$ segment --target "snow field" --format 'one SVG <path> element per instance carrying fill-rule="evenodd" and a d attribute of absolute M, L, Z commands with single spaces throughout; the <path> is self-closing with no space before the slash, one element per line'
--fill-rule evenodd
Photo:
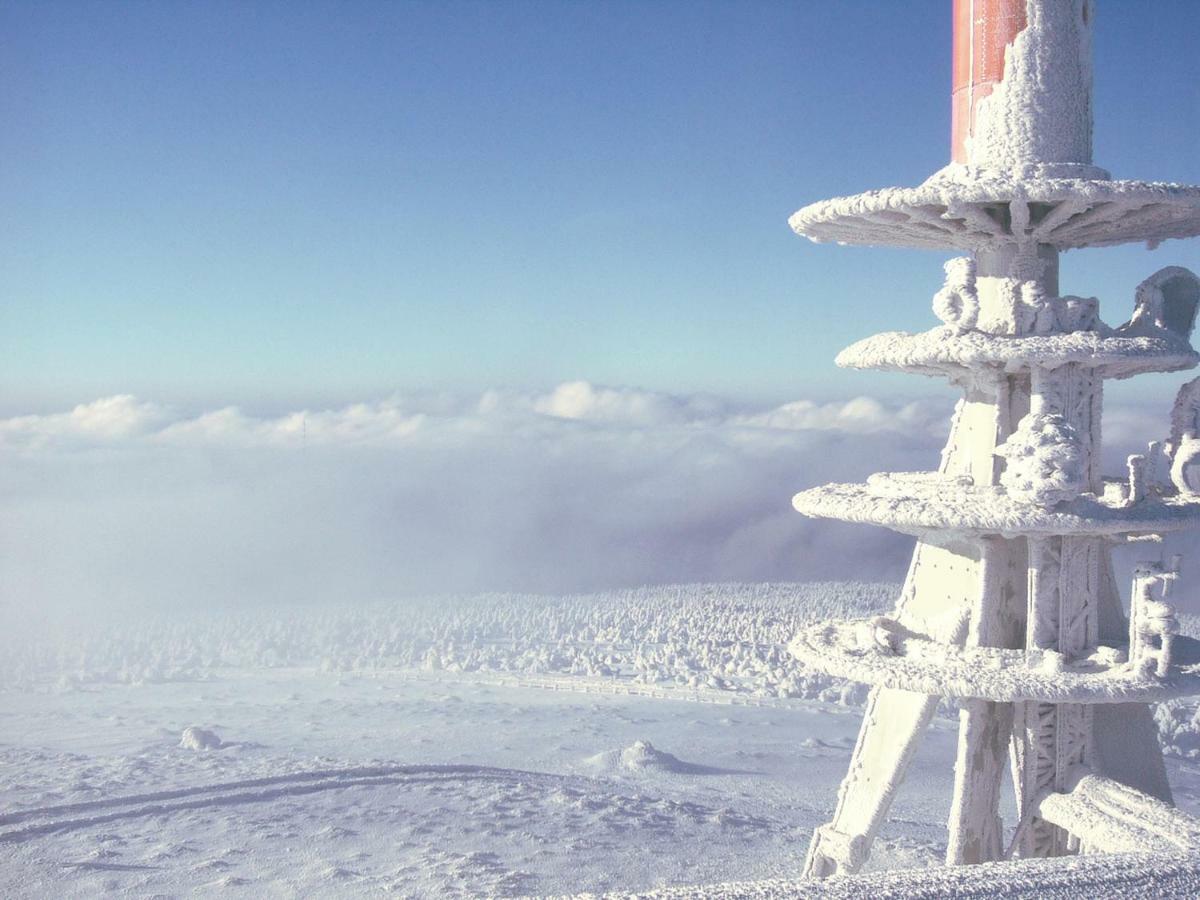
<path fill-rule="evenodd" d="M 435 672 L 366 671 L 346 673 L 280 668 L 224 671 L 210 681 L 91 685 L 53 693 L 8 692 L 0 696 L 0 896 L 17 898 L 176 895 L 473 897 L 553 894 L 792 876 L 799 871 L 807 838 L 832 801 L 858 728 L 858 711 L 800 700 L 737 707 L 617 694 L 598 695 L 501 685 Z M 947 723 L 932 730 L 929 752 L 914 771 L 914 789 L 897 803 L 897 823 L 881 838 L 880 865 L 927 865 L 939 859 L 954 729 Z M 219 749 L 181 745 L 181 733 L 193 726 L 220 737 Z"/>
<path fill-rule="evenodd" d="M 866 584 L 686 585 L 563 598 L 502 595 L 327 608 L 254 609 L 44 629 L 7 630 L 0 656 L 0 897 L 174 895 L 467 897 L 666 889 L 672 885 L 796 878 L 813 827 L 826 820 L 858 733 L 860 689 L 805 672 L 782 651 L 796 627 L 821 619 L 868 615 L 890 609 L 897 587 Z M 871 867 L 894 869 L 935 865 L 942 859 L 957 719 L 935 719 L 877 844 Z M 1158 712 L 1178 754 L 1195 754 L 1195 707 L 1172 703 Z M 1186 759 L 1168 766 L 1181 808 L 1200 804 L 1200 769 Z"/>

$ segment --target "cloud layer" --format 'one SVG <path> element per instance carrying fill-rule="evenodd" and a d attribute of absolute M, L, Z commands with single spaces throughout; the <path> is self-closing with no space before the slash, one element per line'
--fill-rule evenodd
<path fill-rule="evenodd" d="M 90 607 L 348 599 L 448 591 L 577 591 L 660 582 L 734 579 L 893 578 L 901 575 L 909 541 L 880 530 L 811 522 L 790 511 L 792 492 L 826 480 L 857 478 L 877 469 L 928 467 L 936 462 L 949 407 L 938 403 L 892 406 L 866 397 L 827 405 L 800 400 L 774 409 L 754 409 L 716 397 L 684 396 L 571 382 L 540 395 L 494 390 L 475 396 L 416 395 L 264 418 L 231 407 L 189 415 L 129 396 L 108 397 L 56 414 L 0 419 L 5 514 L 0 589 L 18 606 Z"/>
<path fill-rule="evenodd" d="M 890 406 L 868 396 L 823 404 L 803 399 L 760 411 L 708 395 L 681 396 L 630 388 L 599 387 L 582 380 L 560 384 L 548 393 L 533 395 L 489 389 L 477 397 L 427 394 L 403 396 L 331 410 L 299 411 L 272 418 L 250 416 L 233 406 L 189 416 L 129 395 L 115 395 L 77 406 L 68 412 L 0 419 L 0 449 L 17 452 L 134 443 L 180 446 L 273 446 L 393 444 L 447 430 L 476 435 L 491 431 L 509 431 L 523 426 L 568 433 L 576 422 L 622 431 L 684 427 L 696 430 L 730 428 L 751 432 L 837 431 L 861 434 L 892 432 L 938 437 L 944 432 L 948 405 L 929 402 Z"/>
<path fill-rule="evenodd" d="M 5 526 L 0 537 L 0 612 L 158 606 L 218 605 L 368 599 L 426 593 L 493 591 L 571 592 L 668 582 L 902 578 L 912 540 L 880 529 L 807 520 L 789 508 L 793 491 L 827 481 L 861 479 L 873 471 L 934 468 L 948 425 L 951 401 L 892 404 L 867 397 L 823 404 L 803 399 L 765 410 L 711 396 L 683 396 L 570 381 L 540 395 L 494 389 L 475 396 L 405 395 L 328 410 L 306 410 L 266 418 L 231 407 L 191 414 L 128 396 L 106 397 L 62 413 L 0 419 L 0 478 Z M 1136 412 L 1114 416 L 1112 433 L 1145 429 Z"/>

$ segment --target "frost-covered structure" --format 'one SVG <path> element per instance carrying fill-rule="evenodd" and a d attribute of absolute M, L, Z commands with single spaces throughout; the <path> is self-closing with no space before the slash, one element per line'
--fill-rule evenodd
<path fill-rule="evenodd" d="M 1131 321 L 1114 329 L 1101 321 L 1098 301 L 1059 293 L 1058 254 L 1070 248 L 1187 237 L 1200 233 L 1200 187 L 1115 180 L 1091 161 L 1091 0 L 954 0 L 953 162 L 915 189 L 889 189 L 812 204 L 791 217 L 793 230 L 816 241 L 959 250 L 969 254 L 951 261 L 932 306 L 942 324 L 922 334 L 877 334 L 843 351 L 839 365 L 941 375 L 963 390 L 938 472 L 876 474 L 864 484 L 833 484 L 796 494 L 793 505 L 803 514 L 882 525 L 919 538 L 904 588 L 890 616 L 806 628 L 790 643 L 791 652 L 812 668 L 872 685 L 865 720 L 831 822 L 817 829 L 808 854 L 807 875 L 855 872 L 866 858 L 919 738 L 943 696 L 960 701 L 960 733 L 946 862 L 956 864 L 1077 852 L 1200 848 L 1200 824 L 1174 810 L 1148 702 L 1200 692 L 1200 645 L 1180 635 L 1170 600 L 1179 560 L 1145 563 L 1135 573 L 1131 623 L 1123 616 L 1111 562 L 1113 543 L 1142 539 L 1155 550 L 1163 533 L 1200 525 L 1200 382 L 1181 391 L 1167 442 L 1130 457 L 1127 474 L 1111 480 L 1099 472 L 1102 387 L 1105 379 L 1191 368 L 1200 359 L 1189 343 L 1200 297 L 1200 280 L 1183 268 L 1164 268 L 1139 287 Z M 1020 818 L 1006 831 L 997 812 L 1002 776 L 1010 762 Z"/>

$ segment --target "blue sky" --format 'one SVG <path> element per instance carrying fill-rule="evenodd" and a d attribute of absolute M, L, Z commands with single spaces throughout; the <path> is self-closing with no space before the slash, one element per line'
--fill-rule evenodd
<path fill-rule="evenodd" d="M 119 392 L 188 405 L 313 406 L 415 389 L 545 388 L 568 379 L 765 399 L 932 391 L 924 380 L 838 372 L 831 364 L 837 349 L 876 330 L 927 327 L 942 256 L 925 252 L 819 247 L 791 235 L 785 218 L 806 202 L 878 186 L 915 183 L 945 163 L 948 153 L 949 1 L 840 3 L 0 3 L 0 366 L 6 414 L 43 411 Z M 1096 160 L 1119 176 L 1200 182 L 1200 2 L 1111 0 L 1100 5 L 1096 33 Z M 1067 254 L 1063 291 L 1099 295 L 1109 321 L 1124 320 L 1136 282 L 1164 264 L 1200 265 L 1200 241 Z"/>

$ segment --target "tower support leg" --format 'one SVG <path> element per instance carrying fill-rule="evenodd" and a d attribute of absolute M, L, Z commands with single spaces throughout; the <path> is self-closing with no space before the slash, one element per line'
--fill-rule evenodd
<path fill-rule="evenodd" d="M 808 852 L 804 873 L 806 877 L 824 878 L 836 874 L 852 874 L 861 867 L 907 769 L 920 737 L 935 713 L 939 698 L 892 689 L 876 688 L 870 692 L 865 715 L 848 773 L 841 785 L 833 820 L 815 830 Z"/>
<path fill-rule="evenodd" d="M 1001 785 L 1013 723 L 1013 704 L 967 699 L 960 710 L 959 740 L 955 768 L 955 785 L 948 826 L 947 865 L 972 864 L 1000 859 L 1003 854 L 1003 830 L 998 811 Z M 966 644 L 977 646 L 1016 647 L 1021 639 L 1023 619 L 1023 584 L 1026 564 L 1023 541 L 1006 541 L 997 537 L 981 541 L 981 591 L 972 611 Z"/>
<path fill-rule="evenodd" d="M 1003 854 L 1002 825 L 998 812 L 1002 774 L 1007 761 L 1008 741 L 1012 726 L 1012 705 L 978 700 L 967 700 L 960 711 L 959 741 L 955 767 L 955 787 L 948 826 L 947 865 L 975 864 L 1000 859 Z"/>
<path fill-rule="evenodd" d="M 857 871 L 865 859 L 908 768 L 919 739 L 932 718 L 940 698 L 895 689 L 875 688 L 871 692 L 848 772 L 841 785 L 833 820 L 815 830 L 805 864 L 805 876 L 820 878 Z M 966 637 L 969 611 L 979 595 L 979 550 L 973 546 L 941 547 L 922 542 L 917 545 L 896 614 L 901 623 L 938 634 L 948 643 L 961 645 Z"/>
<path fill-rule="evenodd" d="M 1037 817 L 1033 811 L 1047 793 L 1063 790 L 1072 769 L 1091 762 L 1093 718 L 1091 707 L 1079 704 L 1053 704 L 1029 702 L 1019 704 L 1015 727 L 1014 774 L 1022 821 L 1027 821 L 1018 845 L 1022 856 L 1053 856 L 1073 852 L 1066 831 Z M 1098 641 L 1098 599 L 1101 586 L 1103 540 L 1091 537 L 1029 538 L 1029 605 L 1026 646 L 1074 657 Z"/>

